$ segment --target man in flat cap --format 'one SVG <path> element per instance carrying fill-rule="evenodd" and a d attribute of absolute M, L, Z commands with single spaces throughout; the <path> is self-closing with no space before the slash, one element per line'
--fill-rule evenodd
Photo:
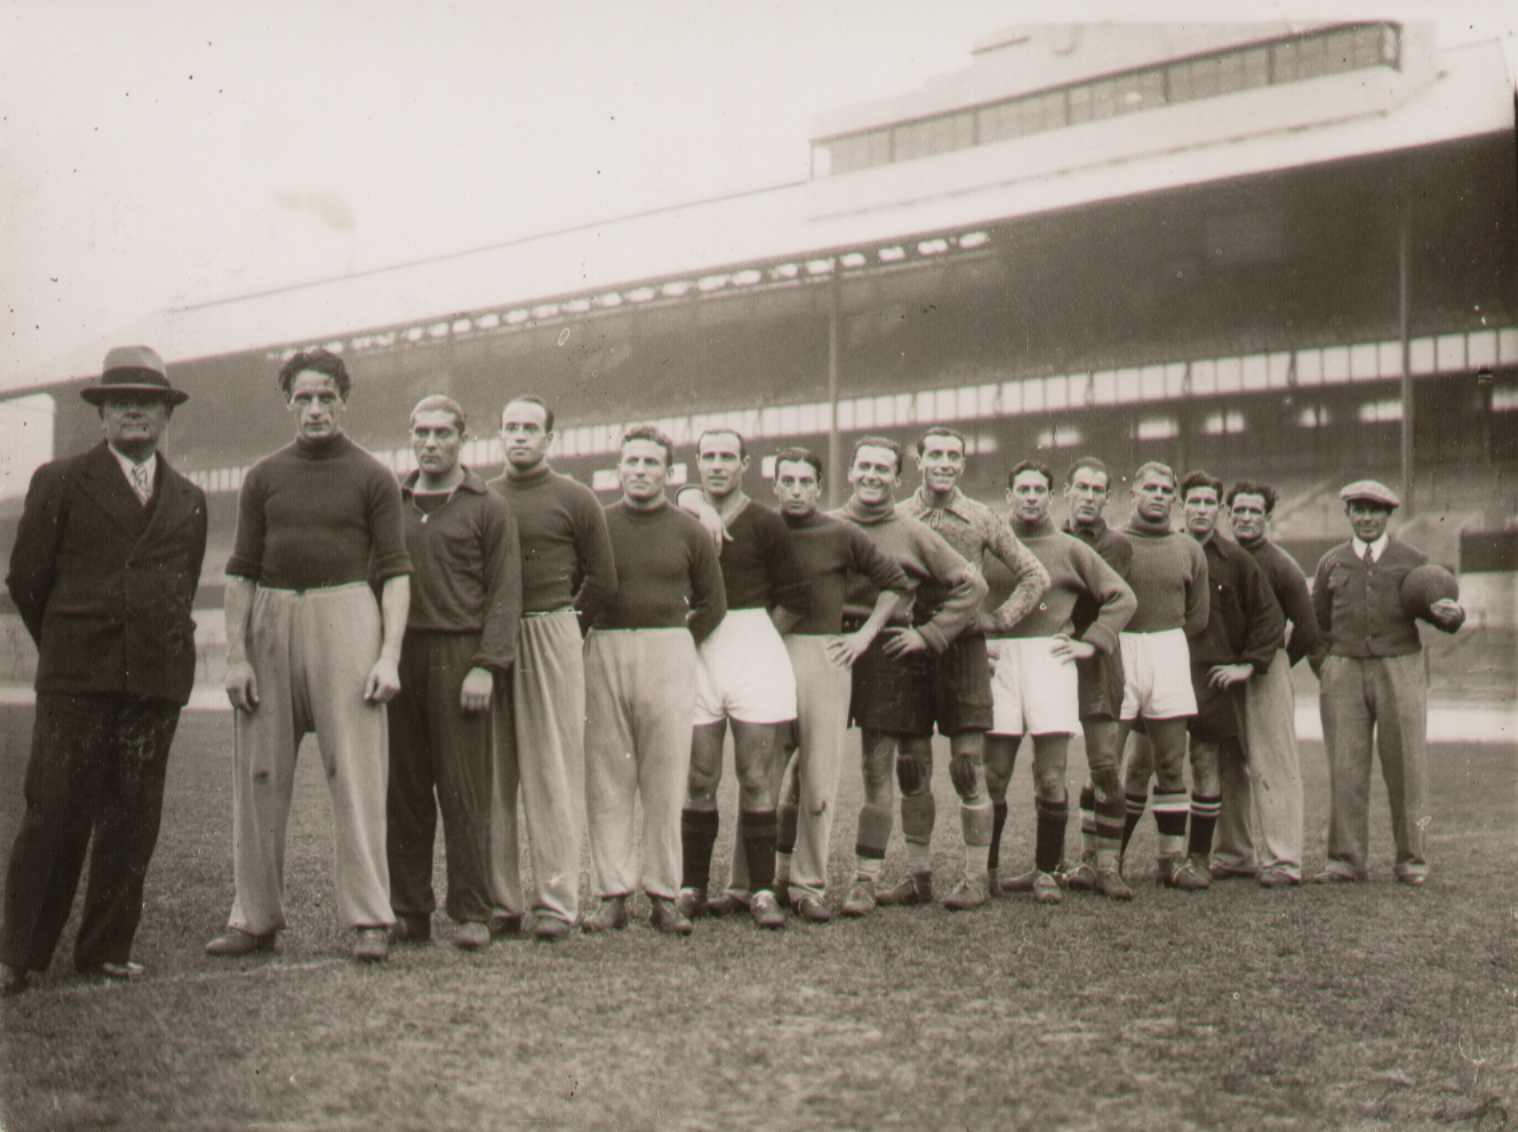
<path fill-rule="evenodd" d="M 11 558 L 7 587 L 39 651 L 34 732 L 25 783 L 26 807 L 8 864 L 0 984 L 8 995 L 25 989 L 29 972 L 46 970 L 68 917 L 88 849 L 90 872 L 74 954 L 76 970 L 120 980 L 140 976 L 144 969 L 129 958 L 142 909 L 145 877 L 159 831 L 167 759 L 181 709 L 190 696 L 196 661 L 191 611 L 206 545 L 207 511 L 204 492 L 171 468 L 156 448 L 174 410 L 188 395 L 171 387 L 160 355 L 145 346 L 109 350 L 100 382 L 80 392 L 97 409 L 106 438 L 83 454 L 43 464 L 32 477 Z"/>
<path fill-rule="evenodd" d="M 1386 534 L 1389 520 L 1400 501 L 1392 491 L 1374 480 L 1352 482 L 1340 492 L 1354 537 L 1326 553 L 1316 569 L 1312 599 L 1324 649 L 1311 661 L 1321 680 L 1320 708 L 1330 775 L 1331 801 L 1327 867 L 1312 879 L 1319 883 L 1350 882 L 1367 879 L 1369 787 L 1373 734 L 1388 792 L 1396 851 L 1395 874 L 1402 883 L 1419 886 L 1428 878 L 1424 831 L 1428 822 L 1426 780 L 1427 683 L 1416 620 L 1421 616 L 1443 632 L 1455 632 L 1466 614 L 1456 600 L 1442 597 L 1414 615 L 1404 606 L 1403 591 L 1408 574 L 1429 563 L 1426 555 Z"/>

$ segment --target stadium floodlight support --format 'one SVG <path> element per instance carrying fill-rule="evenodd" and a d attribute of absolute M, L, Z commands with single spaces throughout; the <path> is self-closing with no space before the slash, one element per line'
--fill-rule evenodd
<path fill-rule="evenodd" d="M 1414 423 L 1414 404 L 1411 368 L 1411 343 L 1409 323 L 1410 226 L 1411 200 L 1409 194 L 1404 192 L 1398 212 L 1399 235 L 1398 242 L 1399 328 L 1401 351 L 1401 369 L 1399 383 L 1401 404 L 1400 451 L 1401 492 L 1405 520 L 1416 516 L 1413 437 Z"/>
<path fill-rule="evenodd" d="M 839 403 L 838 392 L 840 333 L 841 273 L 835 273 L 829 285 L 829 327 L 827 389 L 828 401 L 828 421 L 826 495 L 828 510 L 835 510 L 842 505 L 840 484 L 844 478 L 840 467 L 841 453 L 841 436 L 839 424 Z"/>

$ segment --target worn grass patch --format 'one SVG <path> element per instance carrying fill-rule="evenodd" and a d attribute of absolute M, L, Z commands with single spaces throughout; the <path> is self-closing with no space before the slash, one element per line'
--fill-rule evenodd
<path fill-rule="evenodd" d="M 230 719 L 192 712 L 183 718 L 136 957 L 151 975 L 133 986 L 94 984 L 71 974 L 72 929 L 36 990 L 2 1004 L 4 1129 L 164 1128 L 580 1128 L 609 1130 L 739 1128 L 1501 1128 L 1518 1119 L 1518 916 L 1513 864 L 1518 843 L 1515 750 L 1497 745 L 1441 747 L 1434 753 L 1433 881 L 1420 891 L 1392 884 L 1384 800 L 1373 810 L 1374 883 L 1270 892 L 1236 881 L 1193 896 L 1152 887 L 1153 822 L 1146 822 L 1130 855 L 1139 898 L 1127 906 L 1075 894 L 1054 909 L 1007 897 L 982 912 L 955 915 L 938 908 L 882 910 L 869 920 L 761 934 L 743 921 L 702 921 L 687 942 L 659 937 L 640 919 L 624 933 L 551 945 L 513 940 L 471 957 L 447 945 L 451 926 L 439 916 L 435 945 L 401 948 L 379 969 L 353 965 L 333 911 L 329 806 L 312 750 L 304 753 L 288 846 L 291 925 L 275 955 L 230 962 L 205 958 L 200 946 L 221 929 L 230 901 Z M 30 710 L 0 712 L 0 837 L 8 849 L 18 819 Z M 940 764 L 935 854 L 941 883 L 951 883 L 961 861 L 952 791 Z M 1321 862 L 1327 793 L 1321 749 L 1307 750 L 1309 869 Z M 1009 868 L 1031 860 L 1031 802 L 1023 767 L 1012 800 Z M 847 880 L 859 787 L 850 768 L 836 832 L 834 882 Z M 729 822 L 718 856 L 732 850 Z"/>

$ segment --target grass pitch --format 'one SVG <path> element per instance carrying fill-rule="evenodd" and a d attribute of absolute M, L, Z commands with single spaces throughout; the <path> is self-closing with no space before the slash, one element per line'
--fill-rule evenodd
<path fill-rule="evenodd" d="M 1153 887 L 1153 822 L 1146 819 L 1129 855 L 1138 900 L 1123 906 L 1078 893 L 1054 909 L 1007 897 L 976 913 L 884 908 L 871 918 L 762 934 L 742 920 L 702 920 L 687 942 L 659 936 L 639 920 L 625 933 L 548 945 L 520 939 L 468 956 L 449 946 L 450 924 L 439 915 L 432 947 L 399 947 L 385 966 L 354 965 L 333 910 L 329 806 L 314 750 L 303 752 L 287 851 L 291 926 L 274 955 L 227 962 L 201 954 L 230 908 L 230 719 L 223 713 L 185 713 L 171 766 L 165 818 L 135 955 L 151 975 L 135 985 L 96 984 L 71 973 L 72 922 L 50 972 L 29 993 L 0 1005 L 5 1047 L 0 1123 L 6 1129 L 152 1128 L 423 1129 L 1177 1128 L 1502 1128 L 1518 1121 L 1518 900 L 1514 896 L 1518 790 L 1511 745 L 1438 746 L 1433 752 L 1432 882 L 1419 891 L 1394 884 L 1384 796 L 1373 808 L 1373 883 L 1269 892 L 1235 881 L 1193 895 Z M 7 851 L 18 819 L 31 710 L 0 710 L 0 836 Z M 944 891 L 962 864 L 953 796 L 939 751 L 935 864 Z M 1322 864 L 1327 781 L 1320 746 L 1303 751 L 1308 793 L 1308 870 Z M 1031 862 L 1032 809 L 1025 754 L 1014 787 L 1004 869 Z M 845 770 L 834 857 L 835 902 L 849 875 L 859 789 L 854 761 Z M 733 841 L 730 819 L 718 848 L 720 876 Z M 899 832 L 885 874 L 901 872 Z"/>

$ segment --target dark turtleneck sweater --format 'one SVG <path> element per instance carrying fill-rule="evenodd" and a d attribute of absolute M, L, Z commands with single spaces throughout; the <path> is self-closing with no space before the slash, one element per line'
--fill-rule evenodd
<path fill-rule="evenodd" d="M 227 573 L 272 589 L 305 590 L 372 581 L 413 573 L 406 547 L 400 489 L 394 474 L 344 433 L 315 442 L 300 438 L 254 465 L 245 478 L 239 498 L 238 528 Z"/>
<path fill-rule="evenodd" d="M 892 622 L 913 624 L 934 653 L 941 653 L 965 627 L 972 626 L 977 612 L 987 592 L 987 584 L 978 572 L 937 533 L 921 522 L 899 512 L 893 502 L 868 508 L 852 497 L 845 506 L 831 515 L 858 525 L 883 553 L 896 562 L 905 574 L 913 601 L 898 607 Z M 873 610 L 880 591 L 871 579 L 851 579 L 851 588 L 846 600 L 845 615 L 866 618 Z M 921 590 L 943 596 L 924 609 Z"/>
<path fill-rule="evenodd" d="M 591 609 L 609 600 L 617 590 L 617 573 L 601 507 L 591 489 L 554 471 L 545 462 L 523 475 L 508 465 L 506 473 L 488 484 L 508 501 L 517 524 L 522 556 L 522 602 L 524 614 L 547 613 L 571 607 L 584 588 L 583 605 Z"/>
<path fill-rule="evenodd" d="M 1106 655 L 1117 650 L 1119 634 L 1132 618 L 1137 604 L 1132 591 L 1120 576 L 1088 544 L 1056 528 L 1047 516 L 1035 524 L 1013 519 L 1012 530 L 1021 543 L 1040 560 L 1052 582 L 1036 608 L 1015 626 L 987 635 L 995 637 L 1034 638 L 1066 634 L 1077 635 Z M 1094 601 L 1098 615 L 1077 632 L 1071 620 L 1080 598 Z"/>
<path fill-rule="evenodd" d="M 1199 635 L 1207 625 L 1209 609 L 1209 590 L 1206 558 L 1200 545 L 1187 535 L 1171 531 L 1168 519 L 1161 523 L 1148 523 L 1135 511 L 1121 532 L 1130 540 L 1133 554 L 1127 581 L 1138 601 L 1138 607 L 1125 632 L 1152 633 L 1182 628 L 1190 638 Z"/>
<path fill-rule="evenodd" d="M 669 628 L 688 628 L 699 646 L 726 616 L 726 598 L 719 562 L 708 535 L 697 521 L 663 501 L 653 511 L 638 511 L 621 502 L 605 508 L 604 514 L 616 565 L 618 585 L 615 595 L 593 607 L 583 606 L 594 630 L 607 631 Z"/>

